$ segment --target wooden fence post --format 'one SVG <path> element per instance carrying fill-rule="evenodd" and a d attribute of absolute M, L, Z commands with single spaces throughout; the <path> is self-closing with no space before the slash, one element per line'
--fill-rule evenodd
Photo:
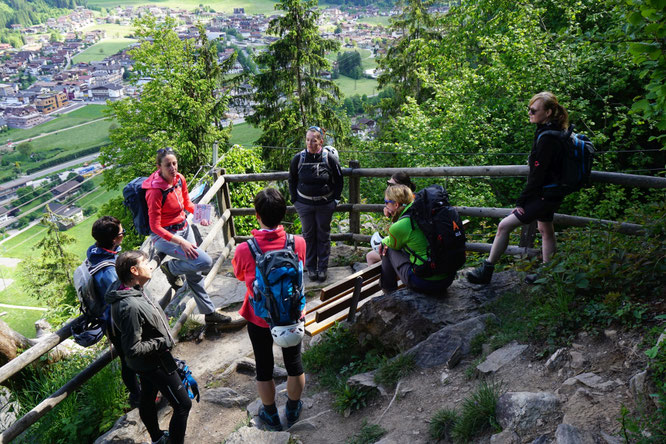
<path fill-rule="evenodd" d="M 352 205 L 359 204 L 360 202 L 360 177 L 351 175 L 349 181 L 349 200 Z M 349 222 L 350 232 L 356 234 L 360 234 L 360 212 L 357 210 L 351 210 L 349 216 Z M 360 162 L 356 160 L 349 160 L 349 166 L 352 170 L 355 169 L 360 168 Z M 357 245 L 355 241 L 353 245 Z"/>
<path fill-rule="evenodd" d="M 535 221 L 527 225 L 523 225 L 521 230 L 521 234 L 519 246 L 522 247 L 532 248 L 533 247 L 537 229 L 537 222 Z"/>
<path fill-rule="evenodd" d="M 219 209 L 221 216 L 227 209 L 231 210 L 231 203 L 228 183 L 225 181 L 221 188 L 216 194 Z M 225 246 L 236 234 L 232 216 L 223 229 L 223 236 Z M 220 169 L 215 172 L 216 179 L 225 174 L 225 169 Z"/>

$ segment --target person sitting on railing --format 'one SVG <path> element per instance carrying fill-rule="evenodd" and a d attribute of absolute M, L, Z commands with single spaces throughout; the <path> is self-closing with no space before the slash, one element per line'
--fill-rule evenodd
<path fill-rule="evenodd" d="M 112 216 L 103 216 L 94 222 L 92 228 L 92 237 L 96 240 L 95 244 L 89 247 L 87 251 L 87 258 L 92 268 L 105 261 L 110 264 L 115 262 L 120 251 L 125 232 L 120 221 Z M 127 365 L 125 357 L 119 342 L 120 338 L 114 334 L 108 323 L 105 330 L 108 337 L 120 359 L 121 365 L 121 377 L 129 392 L 129 401 L 131 408 L 139 407 L 140 389 L 136 373 Z M 94 291 L 103 302 L 106 293 L 114 282 L 118 279 L 115 267 L 111 265 L 103 268 L 92 275 Z"/>
<path fill-rule="evenodd" d="M 142 389 L 139 410 L 140 417 L 147 429 L 153 443 L 169 443 L 180 444 L 184 442 L 191 401 L 178 373 L 175 361 L 170 351 L 175 345 L 166 316 L 161 308 L 143 293 L 143 287 L 152 277 L 152 267 L 145 252 L 138 250 L 121 253 L 115 262 L 119 281 L 114 284 L 106 296 L 106 300 L 111 306 L 111 324 L 120 337 L 120 343 L 127 360 L 128 365 L 139 374 Z M 168 432 L 160 429 L 155 401 L 158 390 L 169 403 L 173 409 Z"/>
<path fill-rule="evenodd" d="M 552 134 L 545 134 L 539 137 L 542 132 L 550 130 L 560 131 L 568 128 L 568 112 L 551 92 L 540 92 L 531 98 L 528 108 L 529 122 L 537 125 L 531 152 L 528 159 L 529 173 L 526 184 L 516 203 L 516 208 L 499 223 L 489 256 L 481 265 L 467 274 L 467 279 L 473 284 L 488 284 L 491 280 L 494 270 L 494 266 L 508 246 L 510 233 L 516 228 L 524 224 L 530 224 L 537 219 L 538 229 L 542 236 L 542 259 L 544 263 L 549 262 L 556 249 L 556 243 L 552 218 L 562 202 L 563 197 L 555 195 L 544 195 L 544 185 L 555 182 L 561 173 L 562 155 L 565 149 L 564 142 Z M 525 281 L 532 283 L 538 276 L 529 274 Z"/>
<path fill-rule="evenodd" d="M 382 258 L 382 267 L 380 281 L 380 286 L 385 293 L 397 290 L 397 279 L 401 280 L 406 286 L 416 291 L 427 293 L 441 293 L 449 287 L 455 278 L 455 273 L 451 275 L 437 275 L 427 278 L 421 278 L 414 273 L 413 267 L 422 264 L 421 257 L 427 257 L 428 241 L 423 233 L 416 224 L 412 224 L 411 217 L 407 213 L 414 200 L 414 195 L 410 188 L 404 185 L 390 185 L 385 192 L 385 207 L 393 222 L 389 229 L 389 235 L 384 238 L 379 248 L 379 253 Z"/>
<path fill-rule="evenodd" d="M 324 148 L 324 130 L 316 126 L 312 126 L 306 132 L 306 149 L 296 154 L 291 160 L 288 180 L 291 199 L 298 213 L 302 226 L 302 230 L 307 246 L 306 261 L 305 265 L 308 272 L 308 276 L 311 281 L 325 281 L 327 277 L 327 271 L 330 252 L 330 228 L 333 212 L 341 196 L 343 185 L 342 172 L 338 160 L 335 155 Z"/>
<path fill-rule="evenodd" d="M 404 185 L 408 187 L 413 193 L 416 188 L 414 184 L 411 180 L 409 175 L 404 172 L 397 172 L 392 175 L 387 181 L 387 186 L 396 185 Z M 382 260 L 381 256 L 378 251 L 372 250 L 367 253 L 366 257 L 366 261 L 368 265 L 372 265 Z M 386 205 L 383 210 L 385 217 L 392 217 Z"/>
<path fill-rule="evenodd" d="M 235 276 L 246 283 L 247 290 L 239 314 L 247 320 L 248 333 L 252 344 L 256 363 L 256 371 L 257 389 L 263 404 L 258 416 L 273 430 L 282 429 L 275 401 L 275 383 L 273 377 L 274 358 L 272 333 L 267 322 L 255 314 L 250 298 L 254 298 L 254 286 L 256 274 L 256 263 L 248 243 L 241 243 L 236 249 L 232 263 Z M 280 192 L 273 188 L 266 188 L 255 195 L 254 204 L 256 217 L 261 229 L 251 231 L 256 243 L 262 253 L 274 250 L 285 249 L 287 234 L 280 223 L 286 212 L 286 202 Z M 302 407 L 301 396 L 306 382 L 301 360 L 301 340 L 297 338 L 297 345 L 281 344 L 283 357 L 288 376 L 287 381 L 287 402 L 285 408 L 285 413 L 289 427 L 298 420 Z M 294 250 L 302 264 L 306 254 L 306 247 L 304 239 L 294 235 Z"/>
<path fill-rule="evenodd" d="M 187 283 L 192 292 L 200 313 L 205 315 L 205 324 L 216 324 L 229 322 L 231 318 L 216 311 L 215 307 L 204 287 L 204 278 L 201 273 L 208 272 L 213 264 L 207 252 L 197 249 L 193 232 L 186 219 L 185 210 L 194 214 L 194 206 L 189 197 L 187 186 L 184 176 L 178 172 L 178 162 L 173 148 L 164 148 L 157 151 L 156 162 L 158 169 L 143 182 L 142 188 L 146 190 L 146 197 L 151 235 L 151 240 L 156 251 L 176 258 L 177 259 L 162 263 L 161 268 L 170 284 L 176 288 L 183 285 L 179 275 L 185 274 Z M 202 221 L 201 225 L 208 225 L 209 221 Z"/>

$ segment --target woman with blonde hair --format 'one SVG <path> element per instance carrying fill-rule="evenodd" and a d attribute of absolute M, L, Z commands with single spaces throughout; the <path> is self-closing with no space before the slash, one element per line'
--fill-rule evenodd
<path fill-rule="evenodd" d="M 536 124 L 536 131 L 531 151 L 528 159 L 529 173 L 525 187 L 516 202 L 516 208 L 500 222 L 489 256 L 481 265 L 467 274 L 468 281 L 477 284 L 488 284 L 491 280 L 495 264 L 507 248 L 510 233 L 519 226 L 537 221 L 539 230 L 542 236 L 542 259 L 544 263 L 549 262 L 555 251 L 556 246 L 553 223 L 553 217 L 563 200 L 564 195 L 555 188 L 546 186 L 556 182 L 561 173 L 565 142 L 552 131 L 564 131 L 569 128 L 568 112 L 551 92 L 540 92 L 532 97 L 527 108 L 530 123 Z M 529 284 L 535 280 L 535 275 L 529 275 L 527 280 Z"/>
<path fill-rule="evenodd" d="M 440 274 L 427 278 L 421 278 L 415 274 L 413 268 L 423 263 L 421 257 L 427 257 L 428 242 L 424 234 L 415 223 L 411 221 L 409 210 L 414 200 L 414 195 L 411 189 L 404 185 L 390 185 L 385 192 L 385 211 L 394 223 L 389 227 L 389 235 L 383 239 L 378 252 L 382 258 L 382 267 L 380 281 L 380 285 L 383 291 L 387 293 L 397 289 L 397 280 L 400 280 L 411 289 L 426 293 L 443 293 L 452 283 L 455 275 Z"/>

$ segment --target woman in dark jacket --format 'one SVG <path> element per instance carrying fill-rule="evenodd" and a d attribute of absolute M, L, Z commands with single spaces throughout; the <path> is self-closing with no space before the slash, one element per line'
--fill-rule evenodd
<path fill-rule="evenodd" d="M 561 139 L 555 135 L 547 133 L 540 137 L 544 131 L 561 131 L 569 128 L 568 114 L 565 108 L 559 104 L 556 97 L 551 92 L 541 92 L 532 97 L 529 103 L 528 112 L 530 122 L 537 125 L 535 136 L 529 158 L 529 173 L 526 186 L 519 197 L 512 213 L 500 222 L 488 259 L 479 267 L 468 273 L 467 277 L 470 282 L 478 284 L 489 284 L 494 270 L 494 266 L 508 246 L 510 232 L 519 226 L 538 220 L 538 229 L 542 236 L 542 258 L 544 263 L 550 261 L 556 247 L 553 223 L 553 217 L 562 202 L 563 196 L 551 193 L 544 193 L 544 186 L 555 182 L 561 173 L 562 157 L 565 147 Z"/>
<path fill-rule="evenodd" d="M 106 300 L 111 306 L 111 317 L 112 327 L 118 331 L 120 341 L 128 366 L 137 372 L 141 383 L 140 416 L 150 435 L 153 443 L 183 443 L 190 409 L 191 401 L 176 370 L 176 364 L 170 352 L 175 343 L 170 331 L 166 317 L 162 309 L 143 293 L 143 287 L 152 276 L 152 269 L 149 264 L 147 255 L 141 251 L 129 251 L 119 255 L 116 261 L 116 269 L 119 280 L 106 295 Z M 159 429 L 155 400 L 158 390 L 174 409 L 168 433 Z"/>
<path fill-rule="evenodd" d="M 330 249 L 330 226 L 333 212 L 341 196 L 343 185 L 342 174 L 338 160 L 333 154 L 323 147 L 324 141 L 324 131 L 319 127 L 311 126 L 306 133 L 306 149 L 296 154 L 291 160 L 289 172 L 289 187 L 292 201 L 298 213 L 302 226 L 303 236 L 306 241 L 306 266 L 309 279 L 313 281 L 325 281 L 327 277 L 327 272 Z"/>

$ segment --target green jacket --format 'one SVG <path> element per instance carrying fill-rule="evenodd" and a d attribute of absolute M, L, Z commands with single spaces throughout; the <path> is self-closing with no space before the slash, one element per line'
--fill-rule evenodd
<path fill-rule="evenodd" d="M 159 356 L 163 353 L 172 349 L 175 343 L 171 335 L 166 317 L 162 309 L 152 301 L 138 288 L 119 289 L 120 285 L 117 281 L 105 295 L 106 302 L 111 305 L 111 334 L 120 336 L 120 343 L 129 367 L 138 372 L 154 371 L 159 365 Z"/>
<path fill-rule="evenodd" d="M 413 250 L 419 257 L 427 258 L 428 254 L 428 242 L 426 237 L 415 223 L 413 227 L 410 216 L 405 216 L 405 212 L 409 210 L 413 203 L 409 203 L 403 210 L 399 219 L 389 227 L 389 235 L 382 240 L 383 245 L 396 250 L 404 250 L 409 254 L 411 263 L 415 265 L 420 265 L 424 262 L 412 254 Z M 447 274 L 442 274 L 426 278 L 426 280 L 440 280 L 446 278 Z M 405 250 L 406 246 L 410 250 Z"/>

